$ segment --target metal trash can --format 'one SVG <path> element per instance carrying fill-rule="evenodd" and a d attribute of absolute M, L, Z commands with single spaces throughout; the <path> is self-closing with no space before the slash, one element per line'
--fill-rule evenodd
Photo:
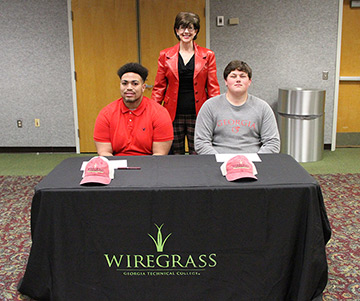
<path fill-rule="evenodd" d="M 291 89 L 279 89 L 278 102 L 278 120 L 281 143 L 281 153 L 289 154 L 299 162 L 307 162 L 318 161 L 323 158 L 324 142 L 324 119 L 325 97 L 326 93 L 325 90 L 296 88 Z"/>

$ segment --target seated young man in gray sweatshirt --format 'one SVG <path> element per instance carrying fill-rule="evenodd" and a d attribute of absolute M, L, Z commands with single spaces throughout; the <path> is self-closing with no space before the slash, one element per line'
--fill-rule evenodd
<path fill-rule="evenodd" d="M 197 117 L 195 129 L 195 151 L 199 154 L 236 153 L 278 153 L 280 149 L 280 138 L 275 116 L 269 104 L 263 100 L 247 93 L 251 83 L 252 71 L 250 67 L 244 62 L 235 60 L 230 62 L 226 67 L 224 71 L 224 76 L 227 92 L 218 96 L 213 97 L 205 102 L 199 112 Z"/>

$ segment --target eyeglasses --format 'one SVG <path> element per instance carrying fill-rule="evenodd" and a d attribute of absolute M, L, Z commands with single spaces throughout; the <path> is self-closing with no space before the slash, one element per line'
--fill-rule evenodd
<path fill-rule="evenodd" d="M 189 26 L 182 25 L 179 27 L 179 31 L 185 31 L 186 29 L 191 33 L 195 31 L 195 29 L 193 25 L 187 25 Z"/>

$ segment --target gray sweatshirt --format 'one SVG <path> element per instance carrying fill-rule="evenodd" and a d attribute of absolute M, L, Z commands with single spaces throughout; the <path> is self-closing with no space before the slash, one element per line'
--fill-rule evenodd
<path fill-rule="evenodd" d="M 199 111 L 196 122 L 195 131 L 195 149 L 198 154 L 237 153 L 278 153 L 280 149 L 280 138 L 275 116 L 269 104 L 259 98 L 249 94 L 247 100 L 243 105 L 239 106 L 232 105 L 226 98 L 225 94 L 221 94 L 206 101 Z"/>

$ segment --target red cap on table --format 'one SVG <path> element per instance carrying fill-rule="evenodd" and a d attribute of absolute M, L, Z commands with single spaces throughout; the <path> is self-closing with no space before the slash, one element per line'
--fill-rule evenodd
<path fill-rule="evenodd" d="M 90 183 L 95 183 L 107 185 L 111 182 L 110 173 L 109 163 L 108 159 L 104 157 L 99 156 L 91 159 L 86 165 L 82 180 L 79 185 Z"/>
<path fill-rule="evenodd" d="M 234 157 L 233 157 L 226 162 L 226 179 L 229 181 L 234 181 L 238 179 L 247 178 L 257 179 L 257 178 L 254 174 L 254 168 L 253 164 L 249 161 L 247 157 L 243 155 L 238 155 Z"/>

